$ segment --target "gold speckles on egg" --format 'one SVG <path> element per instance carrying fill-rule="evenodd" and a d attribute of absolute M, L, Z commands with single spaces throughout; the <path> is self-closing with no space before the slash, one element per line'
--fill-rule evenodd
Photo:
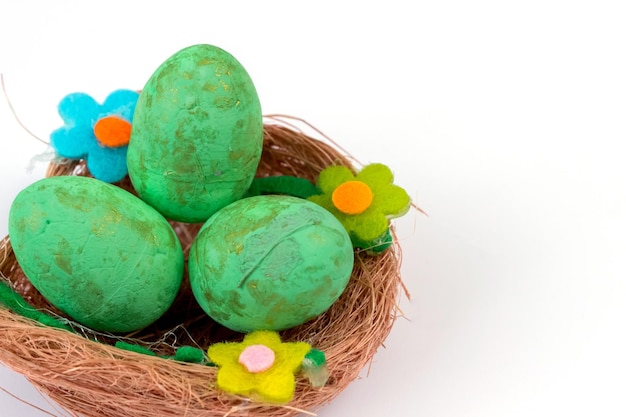
<path fill-rule="evenodd" d="M 170 57 L 155 71 L 142 90 L 135 111 L 127 158 L 130 179 L 139 196 L 169 219 L 192 223 L 203 222 L 220 209 L 244 196 L 252 181 L 261 156 L 263 137 L 263 122 L 260 102 L 252 80 L 241 64 L 227 52 L 212 45 L 194 45 L 179 51 Z M 223 150 L 234 144 L 246 154 L 239 159 L 231 159 Z M 193 152 L 189 151 L 188 144 L 194 144 Z M 219 176 L 205 174 L 219 171 Z"/>

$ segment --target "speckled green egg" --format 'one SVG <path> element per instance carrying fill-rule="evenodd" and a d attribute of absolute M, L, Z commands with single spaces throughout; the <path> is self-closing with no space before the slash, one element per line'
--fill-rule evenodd
<path fill-rule="evenodd" d="M 94 330 L 116 332 L 127 332 L 141 329 L 158 319 L 172 304 L 180 287 L 184 265 L 183 253 L 178 239 L 168 222 L 156 210 L 125 190 L 91 178 L 64 176 L 47 178 L 34 183 L 20 192 L 12 203 L 9 215 L 9 232 L 10 240 L 19 264 L 30 281 L 51 303 L 76 321 Z"/>
<path fill-rule="evenodd" d="M 165 217 L 185 222 L 203 222 L 219 209 L 242 197 L 249 187 L 256 171 L 262 150 L 263 126 L 260 102 L 252 80 L 242 65 L 229 53 L 215 46 L 202 44 L 188 47 L 170 57 L 156 70 L 142 90 L 136 106 L 127 157 L 130 178 L 140 197 L 161 212 Z"/>
<path fill-rule="evenodd" d="M 257 330 L 281 330 L 301 324 L 319 315 L 328 309 L 344 291 L 352 272 L 354 261 L 353 247 L 346 231 L 333 215 L 321 207 L 308 201 L 289 196 L 259 196 L 240 200 L 219 211 L 203 225 L 191 249 L 189 260 L 190 283 L 195 297 L 206 313 L 219 323 L 235 331 L 246 332 Z"/>

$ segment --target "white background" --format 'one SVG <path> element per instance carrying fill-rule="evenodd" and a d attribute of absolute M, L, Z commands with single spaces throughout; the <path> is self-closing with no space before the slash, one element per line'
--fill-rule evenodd
<path fill-rule="evenodd" d="M 265 113 L 285 113 L 306 118 L 363 161 L 390 164 L 398 182 L 430 216 L 412 211 L 397 223 L 404 250 L 403 278 L 413 297 L 400 304 L 407 317 L 398 321 L 385 345 L 375 356 L 368 376 L 354 382 L 330 405 L 319 411 L 320 416 L 626 416 L 626 340 L 624 336 L 626 313 L 626 150 L 626 14 L 620 1 L 399 1 L 363 2 L 237 2 L 215 1 L 121 2 L 1 1 L 0 64 L 11 100 L 22 122 L 43 139 L 61 123 L 55 107 L 64 94 L 82 90 L 101 100 L 116 88 L 141 88 L 154 69 L 173 52 L 194 43 L 212 43 L 237 56 L 254 79 Z M 0 99 L 0 235 L 6 235 L 9 204 L 20 189 L 42 177 L 45 164 L 39 162 L 30 174 L 25 170 L 32 158 L 47 150 L 17 125 L 5 101 Z M 27 381 L 0 366 L 0 385 L 25 400 L 51 409 Z M 45 415 L 0 392 L 1 415 L 38 417 Z"/>

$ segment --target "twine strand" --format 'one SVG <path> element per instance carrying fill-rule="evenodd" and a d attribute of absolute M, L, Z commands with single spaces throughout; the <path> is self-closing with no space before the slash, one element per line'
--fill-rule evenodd
<path fill-rule="evenodd" d="M 26 127 L 24 123 L 20 119 L 17 114 L 8 95 L 4 79 L 4 75 L 0 72 L 0 81 L 2 88 L 3 94 L 11 112 L 17 122 L 29 135 L 45 145 L 49 145 L 49 142 L 44 140 L 39 137 Z"/>

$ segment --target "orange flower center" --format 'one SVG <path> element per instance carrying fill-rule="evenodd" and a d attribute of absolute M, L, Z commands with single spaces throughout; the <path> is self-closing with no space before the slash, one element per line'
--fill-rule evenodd
<path fill-rule="evenodd" d="M 108 116 L 97 121 L 94 127 L 94 133 L 97 139 L 103 146 L 112 147 L 119 147 L 127 145 L 129 143 L 131 131 L 131 124 L 127 121 L 114 116 Z"/>
<path fill-rule="evenodd" d="M 342 184 L 335 189 L 332 195 L 332 202 L 337 209 L 345 214 L 354 215 L 362 213 L 370 207 L 373 200 L 373 193 L 368 185 L 360 181 L 349 181 Z"/>

